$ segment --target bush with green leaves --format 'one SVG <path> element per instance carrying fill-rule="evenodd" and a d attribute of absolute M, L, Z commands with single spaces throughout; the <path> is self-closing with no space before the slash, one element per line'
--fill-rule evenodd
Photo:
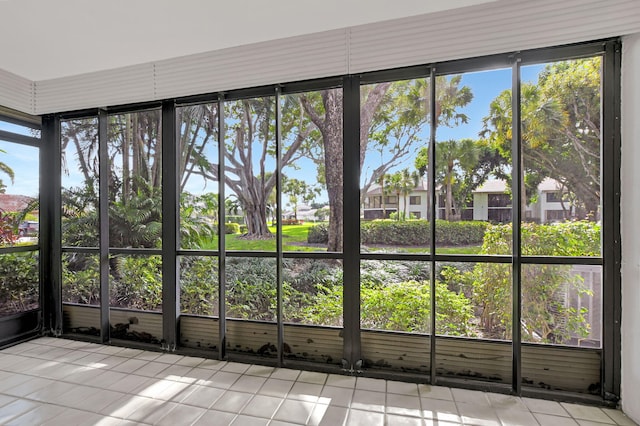
<path fill-rule="evenodd" d="M 189 314 L 207 316 L 219 316 L 218 272 L 218 258 L 206 256 L 197 257 L 193 256 L 185 256 L 180 258 L 180 300 L 181 312 Z"/>
<path fill-rule="evenodd" d="M 328 243 L 328 233 L 329 229 L 328 224 L 322 223 L 317 225 L 310 227 L 308 231 L 307 242 L 317 244 L 324 244 Z"/>
<path fill-rule="evenodd" d="M 92 305 L 100 303 L 100 282 L 98 256 L 74 253 L 68 255 L 63 258 L 62 267 L 62 300 L 67 303 L 90 304 Z"/>
<path fill-rule="evenodd" d="M 125 256 L 115 256 L 110 259 L 110 274 L 111 306 L 135 309 L 155 311 L 161 310 L 162 300 L 162 263 L 161 256 L 153 255 L 149 256 L 143 255 L 129 255 Z"/>
<path fill-rule="evenodd" d="M 429 333 L 431 321 L 431 287 L 429 281 L 410 280 L 383 284 L 372 282 L 363 284 L 361 288 L 361 327 L 371 329 L 423 333 Z M 474 334 L 472 319 L 473 309 L 468 299 L 463 295 L 450 291 L 445 283 L 436 282 L 436 301 L 438 308 L 436 315 L 436 330 L 437 334 L 470 336 Z M 342 326 L 342 286 L 335 286 L 318 295 L 315 305 L 309 307 L 306 312 L 308 323 Z"/>
<path fill-rule="evenodd" d="M 570 292 L 590 296 L 590 291 L 585 288 L 582 277 L 573 271 L 573 267 L 569 265 L 526 264 L 522 266 L 522 335 L 524 341 L 562 344 L 572 337 L 587 337 L 589 330 L 586 307 L 578 310 L 565 303 L 566 295 Z M 581 221 L 553 224 L 522 224 L 522 251 L 524 255 L 561 256 L 590 256 L 599 255 L 600 247 L 600 225 L 592 222 Z M 511 338 L 512 322 L 512 295 L 511 264 L 480 263 L 476 266 L 472 273 L 474 299 L 481 310 L 480 317 L 481 326 L 489 336 L 506 339 Z M 481 254 L 500 254 L 509 253 L 511 249 L 512 233 L 511 224 L 491 226 L 487 231 Z"/>
<path fill-rule="evenodd" d="M 240 225 L 236 223 L 227 222 L 226 224 L 225 222 L 225 234 L 238 234 L 240 231 Z"/>
<path fill-rule="evenodd" d="M 39 297 L 39 264 L 37 252 L 26 252 L 24 253 L 7 253 L 0 255 L 0 316 L 10 315 L 16 313 L 32 309 L 37 308 Z"/>
<path fill-rule="evenodd" d="M 375 244 L 405 246 L 426 246 L 430 244 L 430 223 L 425 220 L 415 220 L 397 221 L 385 219 L 361 222 L 361 244 Z M 470 245 L 482 243 L 488 223 L 481 221 L 449 221 L 437 220 L 436 225 L 436 243 L 440 245 L 453 246 Z"/>

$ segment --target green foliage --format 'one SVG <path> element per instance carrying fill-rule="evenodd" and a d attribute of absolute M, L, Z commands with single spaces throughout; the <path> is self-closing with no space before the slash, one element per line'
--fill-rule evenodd
<path fill-rule="evenodd" d="M 361 223 L 361 243 L 366 244 L 382 244 L 387 245 L 410 246 L 418 245 L 425 246 L 430 244 L 430 225 L 428 221 L 421 220 L 396 221 L 383 219 Z M 476 221 L 466 221 L 452 222 L 437 220 L 436 225 L 436 243 L 440 245 L 470 245 L 477 244 L 483 241 L 485 231 L 488 225 L 486 222 Z"/>
<path fill-rule="evenodd" d="M 160 256 L 126 255 L 128 256 L 114 256 L 111 260 L 111 281 L 110 285 L 112 306 L 152 311 L 161 309 L 162 299 L 162 262 Z"/>
<path fill-rule="evenodd" d="M 308 231 L 307 242 L 317 244 L 322 243 L 326 244 L 328 241 L 328 224 L 322 223 L 309 228 Z"/>
<path fill-rule="evenodd" d="M 69 303 L 90 304 L 99 304 L 100 300 L 100 282 L 98 256 L 92 255 L 73 254 L 63 259 L 62 268 L 62 300 Z"/>
<path fill-rule="evenodd" d="M 217 316 L 219 311 L 218 292 L 218 261 L 217 257 L 182 257 L 180 261 L 180 300 L 181 312 L 197 315 L 210 316 Z"/>
<path fill-rule="evenodd" d="M 430 282 L 410 280 L 385 284 L 363 281 L 361 291 L 361 324 L 362 328 L 396 331 L 426 333 L 430 331 Z M 436 330 L 438 334 L 472 336 L 472 324 L 473 310 L 468 299 L 463 295 L 448 290 L 446 283 L 436 282 L 436 302 L 439 307 L 436 317 Z M 316 303 L 307 309 L 308 322 L 315 323 L 341 325 L 342 317 L 342 286 L 334 286 L 320 293 Z"/>
<path fill-rule="evenodd" d="M 26 311 L 37 307 L 39 295 L 39 274 L 38 267 L 39 265 L 37 252 L 27 252 L 25 253 L 7 253 L 0 256 L 0 316 L 9 315 L 14 313 Z"/>
<path fill-rule="evenodd" d="M 240 233 L 240 225 L 236 223 L 225 223 L 225 234 L 236 234 Z"/>
<path fill-rule="evenodd" d="M 523 340 L 533 342 L 563 343 L 573 336 L 587 336 L 589 329 L 586 309 L 576 310 L 566 304 L 565 299 L 568 292 L 573 291 L 579 294 L 590 294 L 583 286 L 583 279 L 567 265 L 546 265 L 532 264 L 522 266 L 522 316 Z M 522 250 L 524 255 L 565 256 L 599 256 L 600 238 L 600 225 L 592 222 L 580 221 L 545 225 L 531 224 L 522 224 Z M 492 336 L 500 338 L 510 338 L 512 325 L 511 308 L 512 301 L 511 286 L 511 264 L 478 264 L 472 273 L 475 302 L 483 309 L 480 316 L 482 328 Z M 501 254 L 510 253 L 511 241 L 511 225 L 500 225 L 488 227 L 481 254 Z"/>

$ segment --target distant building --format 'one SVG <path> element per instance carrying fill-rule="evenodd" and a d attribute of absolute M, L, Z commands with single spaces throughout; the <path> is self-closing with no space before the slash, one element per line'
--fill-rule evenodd
<path fill-rule="evenodd" d="M 34 198 L 22 195 L 6 194 L 0 194 L 0 210 L 6 212 L 14 212 L 23 211 Z"/>
<path fill-rule="evenodd" d="M 427 218 L 428 194 L 426 181 L 422 180 L 414 190 L 406 196 L 389 193 L 382 194 L 382 188 L 376 184 L 372 185 L 365 198 L 363 209 L 363 218 L 368 220 L 386 218 L 392 213 L 405 211 L 405 202 L 407 214 L 414 218 Z M 502 223 L 510 221 L 512 204 L 507 184 L 504 180 L 494 180 L 487 181 L 473 192 L 473 199 L 464 210 L 458 213 L 461 220 L 478 220 Z M 538 187 L 538 196 L 535 203 L 527 205 L 523 213 L 525 220 L 537 221 L 543 223 L 547 223 L 572 218 L 575 214 L 575 208 L 567 201 L 563 201 L 563 195 L 561 185 L 556 181 L 550 178 L 545 178 Z M 445 197 L 441 190 L 437 192 L 437 217 L 442 220 L 445 216 Z"/>

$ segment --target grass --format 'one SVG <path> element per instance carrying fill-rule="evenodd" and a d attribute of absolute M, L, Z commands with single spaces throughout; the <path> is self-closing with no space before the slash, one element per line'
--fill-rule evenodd
<path fill-rule="evenodd" d="M 315 223 L 305 223 L 301 225 L 282 225 L 283 239 L 283 251 L 307 251 L 309 252 L 326 251 L 326 248 L 317 246 L 307 246 L 307 237 L 309 229 L 317 224 Z M 240 234 L 229 234 L 225 236 L 226 242 L 226 250 L 241 251 L 276 251 L 276 226 L 270 226 L 269 229 L 273 233 L 274 237 L 270 239 L 260 240 L 250 240 L 242 238 Z M 471 255 L 480 253 L 481 245 L 475 246 L 443 247 L 437 247 L 436 254 L 464 254 Z M 428 252 L 428 247 L 396 247 L 395 246 L 382 248 L 374 247 L 368 247 L 372 251 L 382 251 L 408 253 L 424 253 Z M 201 248 L 207 250 L 217 250 L 218 241 L 217 238 L 204 244 Z"/>

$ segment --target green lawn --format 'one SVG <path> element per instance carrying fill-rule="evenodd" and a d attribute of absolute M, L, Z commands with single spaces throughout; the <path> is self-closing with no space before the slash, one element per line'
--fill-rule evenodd
<path fill-rule="evenodd" d="M 282 229 L 283 233 L 283 251 L 326 251 L 326 248 L 318 246 L 306 246 L 308 230 L 317 223 L 305 223 L 301 225 L 283 225 Z M 249 240 L 242 238 L 240 234 L 229 234 L 225 236 L 226 240 L 226 250 L 245 251 L 276 251 L 276 241 L 275 237 L 276 229 L 275 225 L 268 228 L 274 234 L 274 238 L 262 240 Z M 435 253 L 439 254 L 478 254 L 482 246 L 478 245 L 476 246 L 444 247 L 439 247 Z M 424 253 L 428 252 L 428 248 L 416 247 L 386 247 L 382 248 L 372 247 L 368 247 L 370 251 L 388 251 L 408 253 Z M 209 250 L 217 250 L 218 241 L 215 239 L 202 246 L 202 249 Z"/>

